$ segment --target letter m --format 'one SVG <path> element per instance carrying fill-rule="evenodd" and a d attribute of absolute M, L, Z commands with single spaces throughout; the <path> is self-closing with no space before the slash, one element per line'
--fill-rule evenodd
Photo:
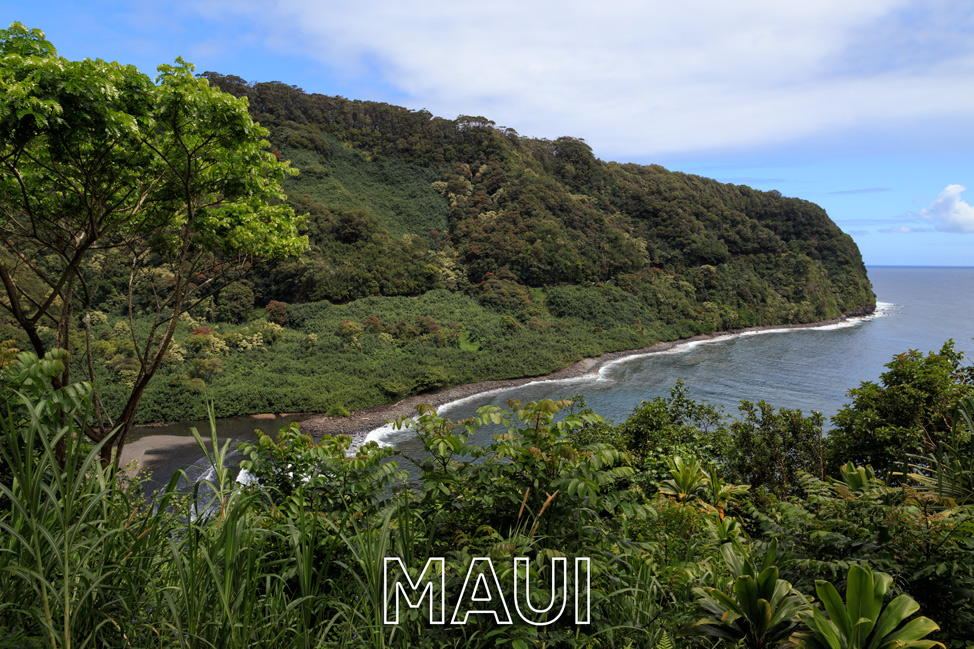
<path fill-rule="evenodd" d="M 385 557 L 383 576 L 383 619 L 385 625 L 395 625 L 399 623 L 399 611 L 400 595 L 404 598 L 408 607 L 417 609 L 421 607 L 423 601 L 428 595 L 430 615 L 430 624 L 445 624 L 445 559 L 441 557 L 428 558 L 423 570 L 415 582 L 410 577 L 401 559 L 397 557 Z M 390 572 L 396 564 L 409 589 L 408 592 L 401 579 L 395 579 L 390 583 Z M 390 615 L 390 584 L 393 589 L 392 598 L 394 605 Z M 435 606 L 437 585 L 439 593 L 439 606 Z M 415 600 L 410 597 L 410 593 L 415 593 L 420 591 Z M 439 573 L 439 582 L 436 584 L 434 573 Z"/>

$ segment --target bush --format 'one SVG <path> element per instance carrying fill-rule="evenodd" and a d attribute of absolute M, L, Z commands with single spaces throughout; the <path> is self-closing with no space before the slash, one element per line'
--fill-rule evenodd
<path fill-rule="evenodd" d="M 325 414 L 330 417 L 350 417 L 350 411 L 341 404 L 335 404 L 328 409 Z"/>
<path fill-rule="evenodd" d="M 286 325 L 288 318 L 288 308 L 286 304 L 273 300 L 272 300 L 266 305 L 265 310 L 269 321 L 281 326 Z"/>
<path fill-rule="evenodd" d="M 222 289 L 216 299 L 214 313 L 217 320 L 234 324 L 245 322 L 250 316 L 254 308 L 255 298 L 254 290 L 242 282 L 236 282 Z"/>
<path fill-rule="evenodd" d="M 962 398 L 974 396 L 974 367 L 963 365 L 963 352 L 954 350 L 954 342 L 950 339 L 938 353 L 931 351 L 926 356 L 916 350 L 896 355 L 880 378 L 880 383 L 864 382 L 849 392 L 853 402 L 843 407 L 833 418 L 834 428 L 829 435 L 829 455 L 832 472 L 848 460 L 860 465 L 871 465 L 880 476 L 887 476 L 903 467 L 909 454 L 918 455 L 933 451 L 941 442 L 948 441 L 955 408 Z"/>

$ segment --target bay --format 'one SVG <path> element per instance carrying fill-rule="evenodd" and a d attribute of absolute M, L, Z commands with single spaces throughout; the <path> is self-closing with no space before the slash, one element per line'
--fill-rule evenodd
<path fill-rule="evenodd" d="M 606 418 L 620 424 L 641 401 L 667 395 L 678 380 L 684 380 L 690 397 L 720 406 L 732 416 L 741 400 L 765 401 L 777 408 L 801 409 L 806 415 L 815 409 L 829 418 L 848 402 L 847 391 L 865 381 L 876 381 L 894 355 L 914 348 L 924 353 L 938 350 L 949 339 L 974 359 L 974 268 L 869 267 L 868 272 L 879 302 L 876 315 L 833 325 L 803 329 L 782 329 L 723 336 L 704 342 L 683 343 L 666 352 L 631 356 L 603 367 L 598 373 L 574 379 L 532 382 L 522 387 L 478 395 L 439 407 L 438 413 L 455 420 L 473 415 L 480 406 L 491 404 L 505 406 L 510 398 L 523 402 L 583 394 L 588 406 Z M 212 473 L 194 443 L 161 446 L 146 454 L 142 465 L 154 475 L 146 490 L 156 487 L 181 467 L 185 467 L 190 484 Z M 227 463 L 235 468 L 241 458 L 235 449 L 237 441 L 254 439 L 254 427 L 271 432 L 301 417 L 263 421 L 241 416 L 217 421 L 221 442 L 233 438 Z M 386 425 L 369 433 L 369 437 L 416 457 L 423 449 L 410 430 L 395 431 Z M 194 425 L 208 438 L 208 422 L 182 422 L 169 427 L 143 429 L 132 435 L 132 442 L 149 435 L 189 436 L 189 426 Z M 474 440 L 485 445 L 496 430 L 486 429 Z"/>
<path fill-rule="evenodd" d="M 807 414 L 814 410 L 830 417 L 849 401 L 847 391 L 865 381 L 876 381 L 894 355 L 913 349 L 923 352 L 938 351 L 949 338 L 970 358 L 974 357 L 974 268 L 868 267 L 879 305 L 873 316 L 820 327 L 749 332 L 704 342 L 686 343 L 665 352 L 630 357 L 605 366 L 597 374 L 561 381 L 539 381 L 517 388 L 476 396 L 441 406 L 438 414 L 454 419 L 472 416 L 479 407 L 490 404 L 505 406 L 510 398 L 523 402 L 581 394 L 593 411 L 619 424 L 644 400 L 668 394 L 678 380 L 686 381 L 689 396 L 721 407 L 733 416 L 741 400 L 765 401 L 776 408 L 800 409 Z M 374 430 L 370 437 L 408 452 L 420 450 L 411 432 L 385 428 Z"/>

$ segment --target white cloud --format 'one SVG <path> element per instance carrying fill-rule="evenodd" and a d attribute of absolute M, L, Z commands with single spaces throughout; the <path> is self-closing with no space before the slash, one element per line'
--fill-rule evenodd
<path fill-rule="evenodd" d="M 866 127 L 893 129 L 905 120 L 946 118 L 966 120 L 974 113 L 974 85 L 964 81 L 974 75 L 974 42 L 962 41 L 948 52 L 924 57 L 921 65 L 897 58 L 891 66 L 876 65 L 874 57 L 857 65 L 863 41 L 880 46 L 898 23 L 890 17 L 908 5 L 935 13 L 924 0 L 821 0 L 799 3 L 764 0 L 711 1 L 569 0 L 497 0 L 487 3 L 428 0 L 420 4 L 389 0 L 308 2 L 304 0 L 207 0 L 196 6 L 209 15 L 242 14 L 264 31 L 264 43 L 278 50 L 304 55 L 351 76 L 377 74 L 407 98 L 401 103 L 439 115 L 480 114 L 527 135 L 551 138 L 566 134 L 586 138 L 601 157 L 630 157 L 772 145 Z M 881 30 L 885 38 L 866 37 Z"/>
<path fill-rule="evenodd" d="M 901 234 L 923 232 L 927 232 L 928 230 L 919 228 L 915 228 L 910 226 L 895 226 L 888 228 L 882 228 L 878 230 L 881 233 L 896 233 Z"/>
<path fill-rule="evenodd" d="M 958 184 L 952 184 L 947 186 L 931 204 L 929 208 L 921 210 L 918 215 L 931 222 L 937 230 L 948 232 L 967 233 L 974 233 L 974 207 L 969 204 L 961 198 L 961 193 L 965 191 L 965 187 Z"/>

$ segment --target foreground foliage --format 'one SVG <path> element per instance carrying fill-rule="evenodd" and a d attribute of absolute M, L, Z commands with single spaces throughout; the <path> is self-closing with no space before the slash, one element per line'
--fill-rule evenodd
<path fill-rule="evenodd" d="M 902 647 L 906 649 L 927 649 L 943 645 L 935 641 L 922 639 L 939 628 L 932 620 L 921 616 L 906 622 L 921 607 L 907 594 L 901 594 L 884 607 L 884 597 L 893 579 L 884 573 L 875 574 L 867 567 L 855 565 L 850 568 L 846 581 L 846 595 L 844 603 L 836 589 L 830 582 L 816 581 L 816 592 L 826 612 L 814 607 L 798 614 L 809 630 L 794 634 L 793 639 L 801 649 L 870 649 L 882 647 Z"/>
<path fill-rule="evenodd" d="M 974 626 L 974 510 L 954 497 L 972 459 L 965 445 L 944 446 L 914 464 L 911 480 L 885 481 L 872 468 L 846 464 L 834 478 L 796 472 L 800 498 L 766 490 L 758 495 L 737 481 L 738 443 L 751 447 L 751 438 L 729 439 L 720 413 L 686 398 L 683 386 L 636 409 L 628 422 L 614 428 L 575 400 L 482 408 L 474 419 L 453 423 L 426 407 L 398 424 L 415 431 L 422 448 L 408 456 L 371 444 L 350 452 L 350 438 L 338 436 L 315 442 L 295 425 L 244 447 L 251 480 L 241 485 L 225 463 L 229 445 L 196 437 L 213 470 L 189 492 L 177 489 L 178 475 L 148 503 L 138 482 L 102 467 L 99 447 L 84 444 L 79 431 L 93 411 L 87 384 L 54 387 L 51 380 L 63 371 L 63 352 L 41 359 L 6 346 L 0 350 L 0 386 L 3 392 L 0 505 L 0 646 L 224 647 L 615 646 L 807 647 L 817 649 L 968 646 Z M 471 614 L 466 625 L 430 626 L 428 609 L 406 609 L 396 625 L 384 625 L 383 560 L 398 556 L 414 580 L 430 557 L 443 557 L 450 608 L 471 605 L 455 599 L 476 557 L 491 557 L 504 590 L 516 579 L 513 557 L 526 557 L 531 606 L 539 612 L 556 597 L 552 558 L 588 557 L 591 562 L 591 625 L 540 612 L 532 624 L 497 625 L 492 615 Z M 964 399 L 951 419 L 954 439 L 966 439 L 973 413 Z M 790 418 L 775 419 L 769 409 L 761 425 L 797 430 Z M 649 448 L 678 448 L 659 467 Z M 745 406 L 744 423 L 755 413 Z"/>

